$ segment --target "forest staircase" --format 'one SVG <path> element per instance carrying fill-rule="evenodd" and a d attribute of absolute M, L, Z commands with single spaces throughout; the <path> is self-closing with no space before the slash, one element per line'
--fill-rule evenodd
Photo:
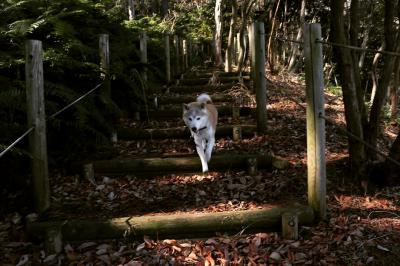
<path fill-rule="evenodd" d="M 112 159 L 93 162 L 93 170 L 96 177 L 109 176 L 116 178 L 129 175 L 146 180 L 166 175 L 183 175 L 187 178 L 211 180 L 209 186 L 220 186 L 212 174 L 223 175 L 231 171 L 248 176 L 254 175 L 259 169 L 284 169 L 290 165 L 287 161 L 266 152 L 249 152 L 234 146 L 243 138 L 250 139 L 257 135 L 254 114 L 254 107 L 243 104 L 243 100 L 232 92 L 232 88 L 240 82 L 237 73 L 225 73 L 215 68 L 199 68 L 186 73 L 172 85 L 148 99 L 148 105 L 140 109 L 140 122 L 132 119 L 123 122 L 118 131 L 118 145 L 131 152 Z M 169 215 L 162 209 L 148 211 L 156 214 L 111 219 L 69 220 L 61 226 L 59 221 L 31 223 L 28 229 L 31 235 L 38 237 L 47 235 L 49 228 L 60 228 L 63 240 L 83 240 L 103 238 L 140 237 L 147 235 L 154 237 L 172 237 L 181 238 L 212 235 L 216 232 L 238 232 L 244 229 L 251 231 L 280 226 L 282 213 L 297 213 L 300 224 L 307 224 L 313 221 L 313 212 L 309 207 L 280 205 L 269 207 L 235 211 L 201 212 L 191 211 L 187 213 L 180 211 L 178 205 Z M 215 148 L 209 166 L 211 178 L 201 172 L 201 162 L 190 139 L 190 133 L 182 121 L 182 104 L 195 101 L 197 95 L 204 92 L 209 93 L 219 112 L 219 118 L 216 135 L 216 143 L 220 138 L 237 148 L 229 150 Z M 149 148 L 144 152 L 138 152 L 134 149 L 141 149 L 154 142 L 165 148 L 165 150 L 153 151 Z M 227 185 L 234 189 L 252 189 L 247 185 L 236 183 Z M 251 87 L 250 78 L 246 75 L 241 78 L 242 84 Z M 177 185 L 176 195 L 178 204 L 181 191 Z M 168 150 L 170 143 L 175 143 L 175 148 Z M 250 186 L 256 186 L 258 181 L 250 182 Z M 137 204 L 133 198 L 131 204 Z"/>

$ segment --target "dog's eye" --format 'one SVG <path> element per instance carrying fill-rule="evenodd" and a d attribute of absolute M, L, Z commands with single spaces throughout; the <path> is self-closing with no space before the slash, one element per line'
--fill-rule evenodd
<path fill-rule="evenodd" d="M 197 117 L 196 120 L 200 120 L 200 117 Z"/>
<path fill-rule="evenodd" d="M 189 121 L 192 121 L 192 118 L 190 116 Z"/>

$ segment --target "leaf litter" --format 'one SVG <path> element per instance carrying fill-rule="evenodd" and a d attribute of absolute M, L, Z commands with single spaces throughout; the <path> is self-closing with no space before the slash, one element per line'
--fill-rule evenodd
<path fill-rule="evenodd" d="M 0 218 L 0 262 L 4 265 L 208 265 L 398 265 L 400 250 L 400 187 L 378 189 L 372 194 L 365 195 L 358 185 L 347 178 L 345 170 L 347 153 L 346 137 L 334 126 L 327 125 L 328 219 L 311 227 L 299 226 L 299 240 L 284 240 L 277 232 L 263 232 L 250 234 L 243 230 L 234 235 L 216 234 L 207 239 L 151 239 L 145 236 L 142 240 L 128 241 L 124 240 L 90 241 L 79 243 L 66 243 L 62 252 L 58 254 L 46 254 L 43 245 L 29 242 L 24 233 L 24 220 L 35 219 L 35 214 L 9 213 Z M 254 177 L 240 171 L 214 172 L 206 174 L 172 174 L 146 179 L 128 175 L 113 179 L 106 176 L 96 176 L 96 185 L 86 180 L 60 174 L 53 175 L 51 180 L 52 192 L 52 207 L 48 218 L 55 219 L 65 217 L 72 219 L 89 217 L 104 218 L 116 216 L 171 212 L 213 212 L 256 208 L 274 202 L 295 200 L 306 204 L 306 150 L 304 88 L 292 77 L 275 76 L 268 81 L 270 86 L 268 112 L 268 121 L 271 126 L 266 135 L 237 141 L 227 138 L 217 140 L 216 153 L 227 151 L 235 153 L 269 151 L 290 161 L 292 166 L 285 170 L 259 171 Z M 195 150 L 188 148 L 187 140 L 162 141 L 147 140 L 143 141 L 120 141 L 117 146 L 121 157 L 139 157 L 151 153 L 158 154 L 189 153 L 195 154 Z M 344 125 L 343 104 L 336 96 L 327 94 L 326 114 L 339 125 Z M 162 125 L 167 127 L 181 125 L 180 118 L 176 120 L 150 124 L 124 121 L 131 126 L 143 128 Z M 221 123 L 231 123 L 230 119 L 222 119 Z"/>

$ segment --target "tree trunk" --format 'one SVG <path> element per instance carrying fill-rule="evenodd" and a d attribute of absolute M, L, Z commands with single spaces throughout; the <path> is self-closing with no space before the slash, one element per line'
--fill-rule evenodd
<path fill-rule="evenodd" d="M 128 0 L 128 6 L 129 20 L 134 20 L 135 18 L 135 0 Z"/>
<path fill-rule="evenodd" d="M 279 228 L 281 224 L 281 216 L 285 213 L 297 213 L 299 225 L 309 225 L 313 223 L 314 217 L 313 211 L 309 207 L 299 206 L 277 206 L 259 209 L 233 211 L 229 211 L 209 213 L 189 213 L 149 215 L 145 216 L 127 217 L 104 220 L 93 220 L 89 221 L 73 220 L 54 222 L 32 222 L 27 225 L 27 232 L 30 237 L 36 239 L 43 239 L 47 231 L 54 228 L 60 228 L 63 239 L 69 241 L 77 241 L 107 239 L 126 238 L 134 238 L 138 240 L 143 240 L 144 235 L 154 238 L 180 238 L 209 237 L 213 235 L 217 232 L 226 233 L 232 233 L 236 234 L 244 229 L 248 232 L 258 231 L 268 229 Z"/>
<path fill-rule="evenodd" d="M 289 60 L 288 71 L 291 72 L 295 72 L 297 69 L 297 65 L 298 59 L 300 55 L 299 46 L 298 44 L 293 44 L 293 47 L 291 55 Z M 302 26 L 305 22 L 305 20 L 306 0 L 302 0 L 301 3 L 299 23 L 299 27 L 298 32 L 296 37 L 296 41 L 301 41 L 302 37 Z"/>
<path fill-rule="evenodd" d="M 395 122 L 397 121 L 398 111 L 398 92 L 400 84 L 400 58 L 398 57 L 397 56 L 396 60 L 394 72 L 394 76 L 393 85 L 391 88 L 390 95 L 391 120 Z"/>
<path fill-rule="evenodd" d="M 348 49 L 336 46 L 334 49 L 335 57 L 337 61 L 339 73 L 341 79 L 347 126 L 348 131 L 360 139 L 364 139 L 361 113 L 358 104 L 359 102 L 357 98 L 357 87 L 356 77 L 354 73 L 353 61 L 351 53 Z M 337 43 L 346 44 L 346 35 L 344 25 L 344 4 L 345 0 L 338 0 L 336 1 L 331 1 L 331 7 L 332 17 L 331 21 L 332 33 L 332 40 Z M 349 136 L 348 140 L 349 144 L 350 170 L 351 169 L 352 176 L 358 179 L 364 176 L 365 166 L 365 149 L 362 143 Z"/>
<path fill-rule="evenodd" d="M 381 53 L 376 53 L 373 59 L 371 73 L 372 86 L 370 98 L 370 103 L 373 103 L 376 93 L 377 88 L 378 86 L 378 82 L 377 71 L 379 59 L 383 56 L 382 55 Z M 382 43 L 382 44 L 379 49 L 379 51 L 383 51 L 385 48 L 385 43 Z"/>
<path fill-rule="evenodd" d="M 384 63 L 381 80 L 379 82 L 377 92 L 371 107 L 369 119 L 368 129 L 366 132 L 367 142 L 374 147 L 377 147 L 377 139 L 379 134 L 381 118 L 381 112 L 385 102 L 392 75 L 394 68 L 396 58 L 391 55 L 384 55 Z M 400 35 L 397 34 L 394 19 L 396 15 L 397 5 L 391 0 L 385 0 L 385 36 L 386 50 L 390 51 L 399 52 L 400 48 L 398 44 L 400 40 Z M 369 160 L 375 160 L 377 155 L 375 151 L 369 149 L 367 154 Z"/>
<path fill-rule="evenodd" d="M 234 52 L 234 41 L 235 31 L 234 33 L 235 27 L 237 8 L 237 4 L 236 0 L 232 0 L 232 12 L 231 16 L 229 34 L 227 47 L 225 55 L 225 71 L 227 72 L 231 72 L 232 70 L 232 59 Z"/>
<path fill-rule="evenodd" d="M 282 0 L 278 0 L 274 14 L 272 18 L 272 22 L 271 29 L 269 35 L 267 49 L 267 57 L 269 64 L 271 73 L 273 73 L 275 72 L 274 67 L 274 55 L 272 45 L 273 36 L 275 29 L 276 19 L 277 13 L 279 9 L 281 1 Z"/>
<path fill-rule="evenodd" d="M 169 10 L 168 0 L 162 0 L 162 14 L 164 18 L 168 15 L 168 8 Z"/>
<path fill-rule="evenodd" d="M 214 50 L 215 48 L 215 65 L 219 67 L 223 66 L 222 51 L 222 29 L 223 23 L 222 4 L 222 0 L 216 0 L 215 7 L 215 11 L 214 15 L 215 21 L 215 32 L 214 36 L 215 44 Z"/>

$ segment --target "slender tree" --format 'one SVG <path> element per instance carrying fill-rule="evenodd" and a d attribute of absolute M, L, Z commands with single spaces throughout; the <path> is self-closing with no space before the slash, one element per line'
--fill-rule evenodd
<path fill-rule="evenodd" d="M 232 58 L 234 51 L 234 44 L 235 28 L 236 22 L 237 4 L 237 0 L 232 0 L 232 5 L 231 9 L 232 11 L 231 15 L 229 32 L 228 39 L 227 47 L 225 55 L 225 71 L 227 72 L 231 72 L 232 70 Z"/>
<path fill-rule="evenodd" d="M 214 41 L 215 65 L 219 67 L 223 65 L 222 52 L 222 38 L 223 30 L 222 32 L 223 24 L 222 4 L 222 0 L 216 0 L 215 5 L 214 20 L 215 18 L 215 26 Z"/>

